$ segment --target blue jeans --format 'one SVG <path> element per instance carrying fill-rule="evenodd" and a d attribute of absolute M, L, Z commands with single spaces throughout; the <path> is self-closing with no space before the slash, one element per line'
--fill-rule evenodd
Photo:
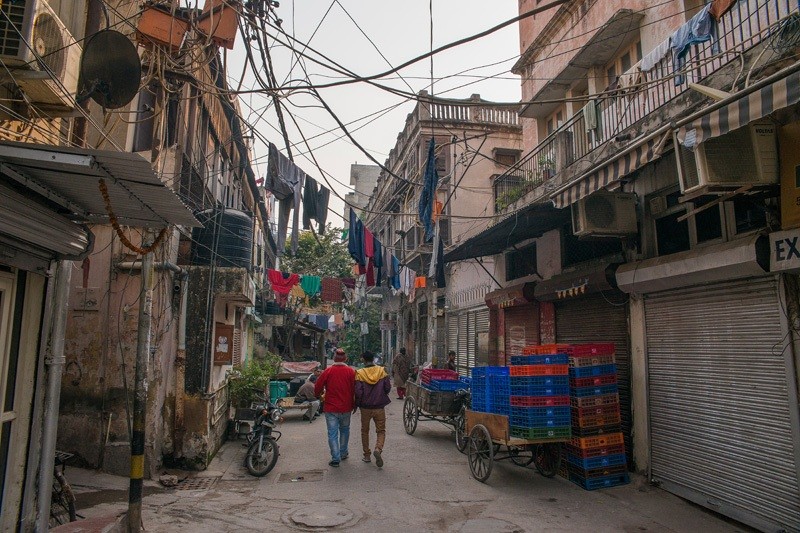
<path fill-rule="evenodd" d="M 328 443 L 330 448 L 332 461 L 340 461 L 343 456 L 349 456 L 348 448 L 351 416 L 350 412 L 345 413 L 325 413 L 328 436 Z"/>

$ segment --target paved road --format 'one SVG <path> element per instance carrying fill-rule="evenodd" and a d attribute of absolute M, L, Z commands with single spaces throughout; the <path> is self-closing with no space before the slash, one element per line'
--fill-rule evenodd
<path fill-rule="evenodd" d="M 541 531 L 634 532 L 701 531 L 705 533 L 747 531 L 659 489 L 649 487 L 641 477 L 635 476 L 631 485 L 589 492 L 559 477 L 549 479 L 505 461 L 496 463 L 494 473 L 485 485 L 471 478 L 466 458 L 455 449 L 450 429 L 436 422 L 421 422 L 414 436 L 406 435 L 402 427 L 401 402 L 395 400 L 387 409 L 388 440 L 384 452 L 384 469 L 360 461 L 360 421 L 354 416 L 350 458 L 339 468 L 329 468 L 324 418 L 310 424 L 301 420 L 300 413 L 291 412 L 282 426 L 281 455 L 274 470 L 263 479 L 250 478 L 242 466 L 243 447 L 236 441 L 225 443 L 208 471 L 198 473 L 192 490 L 161 490 L 150 484 L 144 511 L 145 529 L 152 532 L 186 530 L 192 533 L 240 531 L 301 531 L 340 530 L 375 533 L 419 531 L 463 532 L 537 532 Z M 73 469 L 72 476 L 85 516 L 98 517 L 124 509 L 126 479 Z M 86 510 L 87 503 L 97 504 Z M 335 524 L 339 527 L 318 527 Z"/>

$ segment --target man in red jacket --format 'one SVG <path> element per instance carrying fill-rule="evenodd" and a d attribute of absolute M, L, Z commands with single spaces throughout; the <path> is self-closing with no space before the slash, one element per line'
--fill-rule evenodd
<path fill-rule="evenodd" d="M 351 413 L 355 411 L 354 395 L 355 391 L 355 370 L 346 364 L 347 356 L 342 348 L 336 348 L 334 356 L 334 364 L 321 373 L 315 384 L 315 394 L 318 398 L 325 391 L 324 412 L 326 420 L 331 459 L 329 466 L 338 467 L 341 460 L 347 459 L 349 455 L 348 448 Z"/>

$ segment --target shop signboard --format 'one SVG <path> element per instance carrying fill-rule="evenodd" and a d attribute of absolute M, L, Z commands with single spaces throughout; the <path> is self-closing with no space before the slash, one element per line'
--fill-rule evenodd
<path fill-rule="evenodd" d="M 770 272 L 800 272 L 800 229 L 792 229 L 769 234 L 770 244 Z"/>

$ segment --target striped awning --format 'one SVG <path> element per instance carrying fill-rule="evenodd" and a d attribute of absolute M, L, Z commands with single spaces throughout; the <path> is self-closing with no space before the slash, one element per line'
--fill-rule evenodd
<path fill-rule="evenodd" d="M 647 140 L 644 136 L 637 146 L 635 141 L 630 148 L 599 168 L 595 168 L 573 182 L 568 186 L 554 193 L 550 197 L 556 208 L 562 209 L 595 192 L 608 186 L 661 156 L 665 144 L 670 135 L 668 131 Z"/>
<path fill-rule="evenodd" d="M 800 102 L 800 71 L 796 71 L 758 90 L 751 92 L 728 104 L 706 114 L 690 123 L 679 128 L 677 134 L 679 141 L 688 148 L 692 148 L 706 140 L 723 135 L 764 117 L 776 111 L 790 106 Z"/>

